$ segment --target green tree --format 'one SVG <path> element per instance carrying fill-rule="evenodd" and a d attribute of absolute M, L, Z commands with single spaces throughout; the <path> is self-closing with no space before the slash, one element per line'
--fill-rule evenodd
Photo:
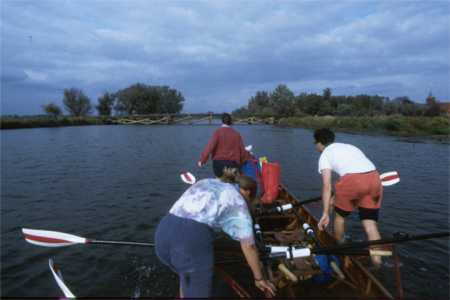
<path fill-rule="evenodd" d="M 98 98 L 98 104 L 96 107 L 97 111 L 100 116 L 111 116 L 113 105 L 114 105 L 115 97 L 114 95 L 107 92 L 105 92 L 102 96 Z"/>
<path fill-rule="evenodd" d="M 117 111 L 121 114 L 133 115 L 133 114 L 137 113 L 137 105 L 141 97 L 141 95 L 145 93 L 145 85 L 138 83 L 131 86 L 121 90 L 117 91 L 115 94 L 117 98 L 115 109 Z"/>
<path fill-rule="evenodd" d="M 325 115 L 334 115 L 335 113 L 335 111 L 331 104 L 332 103 L 328 100 L 324 100 L 320 106 L 319 110 L 317 113 L 322 116 Z"/>
<path fill-rule="evenodd" d="M 232 115 L 236 117 L 248 117 L 250 114 L 247 108 L 246 107 L 242 107 L 237 109 L 233 111 L 232 110 Z"/>
<path fill-rule="evenodd" d="M 315 94 L 311 93 L 313 94 L 304 94 L 302 95 L 301 104 L 302 111 L 310 115 L 317 115 L 319 112 L 323 101 L 323 97 L 319 95 Z"/>
<path fill-rule="evenodd" d="M 43 105 L 42 107 L 45 113 L 50 116 L 54 118 L 58 118 L 61 114 L 62 116 L 62 111 L 60 107 L 53 103 L 48 103 L 50 104 Z"/>
<path fill-rule="evenodd" d="M 336 114 L 340 116 L 350 116 L 352 113 L 352 109 L 351 105 L 346 103 L 342 103 L 341 105 L 340 103 L 336 111 Z"/>
<path fill-rule="evenodd" d="M 354 115 L 367 115 L 369 114 L 370 106 L 370 96 L 368 95 L 358 95 L 352 98 L 352 111 Z"/>
<path fill-rule="evenodd" d="M 179 113 L 183 107 L 184 98 L 182 94 L 176 90 L 165 86 L 148 86 L 144 84 L 138 83 L 118 91 L 115 94 L 117 98 L 115 109 L 119 114 L 126 114 L 130 115 L 137 114 L 168 113 Z"/>
<path fill-rule="evenodd" d="M 400 106 L 399 104 L 393 101 L 388 100 L 384 103 L 383 108 L 383 110 L 384 114 L 388 115 L 392 115 L 399 114 L 400 110 L 399 106 Z"/>
<path fill-rule="evenodd" d="M 417 104 L 412 101 L 407 97 L 405 96 L 401 96 L 403 97 L 398 97 L 393 100 L 393 101 L 398 107 L 398 113 L 407 116 L 414 116 L 422 114 L 423 109 Z"/>
<path fill-rule="evenodd" d="M 270 99 L 271 105 L 276 115 L 281 116 L 292 116 L 295 112 L 294 101 L 295 103 L 295 96 L 293 92 L 285 85 L 282 84 L 277 86 L 273 93 L 271 94 Z"/>
<path fill-rule="evenodd" d="M 91 106 L 90 100 L 81 90 L 74 88 L 69 89 L 65 89 L 64 92 L 63 102 L 66 110 L 73 116 L 79 117 L 88 115 L 91 111 L 92 107 Z"/>
<path fill-rule="evenodd" d="M 175 89 L 170 89 L 168 86 L 158 87 L 161 99 L 161 113 L 178 113 L 182 110 L 183 106 L 183 104 L 185 100 L 182 94 Z"/>
<path fill-rule="evenodd" d="M 331 97 L 332 93 L 330 88 L 325 88 L 323 91 L 323 100 L 326 101 L 330 101 L 331 99 Z"/>
<path fill-rule="evenodd" d="M 432 94 L 431 91 L 426 99 L 426 108 L 425 115 L 428 116 L 436 116 L 440 115 L 440 107 L 436 99 Z"/>
<path fill-rule="evenodd" d="M 264 91 L 257 91 L 255 96 L 252 96 L 248 104 L 248 110 L 250 114 L 252 114 L 261 115 L 264 108 L 269 107 L 270 103 L 270 97 L 268 93 Z"/>
<path fill-rule="evenodd" d="M 272 107 L 266 107 L 262 109 L 261 114 L 262 116 L 267 117 L 272 117 L 276 114 L 275 113 Z"/>

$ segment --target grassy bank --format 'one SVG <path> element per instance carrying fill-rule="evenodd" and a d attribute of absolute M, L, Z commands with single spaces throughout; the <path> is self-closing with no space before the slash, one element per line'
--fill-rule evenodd
<path fill-rule="evenodd" d="M 1 117 L 0 122 L 0 128 L 3 129 L 33 128 L 44 127 L 53 127 L 70 126 L 93 125 L 109 124 L 110 123 L 108 119 L 99 117 L 64 117 L 54 118 L 46 116 L 29 116 L 25 117 L 15 116 L 10 116 L 6 117 Z"/>
<path fill-rule="evenodd" d="M 284 126 L 308 128 L 314 129 L 327 127 L 328 128 L 341 131 L 374 133 L 413 137 L 428 137 L 448 142 L 450 138 L 450 119 L 448 116 L 434 117 L 416 117 L 394 116 L 358 117 L 346 117 L 324 116 L 318 117 L 308 116 L 306 117 L 297 117 L 283 118 L 279 120 L 279 125 Z"/>

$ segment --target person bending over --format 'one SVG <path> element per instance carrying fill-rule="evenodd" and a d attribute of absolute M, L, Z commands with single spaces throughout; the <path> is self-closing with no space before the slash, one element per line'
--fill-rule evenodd
<path fill-rule="evenodd" d="M 204 179 L 199 181 L 186 190 L 180 198 L 174 204 L 167 215 L 160 221 L 155 234 L 156 254 L 160 260 L 178 274 L 180 283 L 180 297 L 197 298 L 212 297 L 212 279 L 214 271 L 214 259 L 213 244 L 214 236 L 213 229 L 219 229 L 232 238 L 239 241 L 246 260 L 253 274 L 256 287 L 273 296 L 275 292 L 275 288 L 272 283 L 264 278 L 260 266 L 260 262 L 254 240 L 252 219 L 249 212 L 246 201 L 250 201 L 255 196 L 256 190 L 256 184 L 250 177 L 244 176 L 237 178 L 238 188 L 233 184 L 225 182 L 231 176 L 227 169 L 222 179 Z"/>
<path fill-rule="evenodd" d="M 338 242 L 342 242 L 345 231 L 345 218 L 357 207 L 359 211 L 359 215 L 362 225 L 369 240 L 376 240 L 381 239 L 377 224 L 379 212 L 383 195 L 383 188 L 381 183 L 380 176 L 373 163 L 366 157 L 362 151 L 353 145 L 341 143 L 334 143 L 335 137 L 333 132 L 327 128 L 319 129 L 314 132 L 314 137 L 316 149 L 321 153 L 318 165 L 318 170 L 322 177 L 322 190 L 323 212 L 318 224 L 319 230 L 323 230 L 329 225 L 329 220 L 330 208 L 334 201 L 335 212 L 334 225 L 334 236 Z M 335 185 L 335 195 L 332 200 L 332 172 L 334 171 L 340 176 Z M 371 256 L 374 265 L 379 267 L 381 264 L 381 256 Z"/>

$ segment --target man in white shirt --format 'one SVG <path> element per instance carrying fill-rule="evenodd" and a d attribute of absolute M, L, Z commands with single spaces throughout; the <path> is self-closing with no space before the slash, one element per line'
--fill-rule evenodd
<path fill-rule="evenodd" d="M 383 193 L 383 189 L 379 175 L 373 163 L 366 157 L 362 151 L 353 145 L 340 143 L 334 143 L 334 133 L 330 130 L 325 128 L 314 131 L 314 136 L 316 149 L 321 153 L 319 160 L 319 166 L 318 170 L 322 177 L 323 186 L 322 190 L 323 212 L 318 225 L 320 230 L 324 230 L 329 224 L 329 219 L 330 207 L 334 201 L 335 208 L 334 229 L 334 235 L 337 241 L 342 241 L 345 231 L 345 218 L 352 212 L 354 208 L 358 207 L 360 219 L 369 240 L 376 240 L 381 239 L 377 226 L 379 209 L 381 204 Z M 332 171 L 336 172 L 340 177 L 335 185 L 335 196 L 333 200 L 332 196 L 332 190 L 331 175 Z M 377 256 L 372 256 L 372 262 L 378 267 L 381 263 L 381 257 Z"/>

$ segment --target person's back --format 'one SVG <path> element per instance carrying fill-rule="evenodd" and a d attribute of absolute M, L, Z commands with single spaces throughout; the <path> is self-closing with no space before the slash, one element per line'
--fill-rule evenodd
<path fill-rule="evenodd" d="M 230 167 L 238 170 L 240 166 L 248 157 L 247 153 L 244 147 L 242 139 L 239 133 L 231 127 L 232 121 L 230 114 L 225 113 L 222 117 L 222 126 L 215 131 L 204 148 L 201 154 L 198 162 L 198 166 L 201 167 L 206 163 L 210 155 L 211 155 L 213 162 L 213 169 L 214 173 L 218 178 L 222 176 L 224 167 Z"/>
<path fill-rule="evenodd" d="M 242 140 L 240 135 L 237 131 L 230 127 L 219 127 L 213 135 L 217 135 L 217 144 L 215 148 L 211 154 L 213 160 L 225 160 L 234 161 L 239 164 L 243 162 L 242 154 L 240 148 L 242 144 Z M 239 148 L 239 151 L 235 150 Z"/>
<path fill-rule="evenodd" d="M 239 241 L 245 258 L 253 274 L 255 286 L 262 291 L 270 293 L 273 297 L 276 289 L 273 284 L 264 278 L 255 244 L 252 219 L 247 204 L 256 196 L 256 183 L 251 178 L 244 176 L 238 176 L 229 169 L 225 169 L 222 179 L 202 179 L 187 189 L 183 194 L 174 204 L 167 215 L 162 218 L 155 232 L 155 252 L 161 262 L 173 270 L 179 276 L 180 290 L 180 297 L 197 298 L 210 298 L 212 291 L 212 281 L 214 270 L 214 234 L 213 229 L 219 229 L 233 239 Z M 227 182 L 236 182 L 236 186 Z"/>
<path fill-rule="evenodd" d="M 237 240 L 241 240 L 248 239 L 250 243 L 253 243 L 252 220 L 246 203 L 244 199 L 239 193 L 237 187 L 232 184 L 223 182 L 218 179 L 204 179 L 199 181 L 188 189 L 172 207 L 169 212 L 174 215 L 179 217 L 193 220 L 201 223 L 206 224 L 212 228 L 223 230 L 231 237 Z"/>
<path fill-rule="evenodd" d="M 320 170 L 328 168 L 334 171 L 340 175 L 338 176 L 344 176 L 345 174 L 364 173 L 372 171 L 376 169 L 374 165 L 365 155 L 360 149 L 350 144 L 338 143 L 332 143 L 325 148 L 321 154 L 319 161 L 319 174 Z"/>

